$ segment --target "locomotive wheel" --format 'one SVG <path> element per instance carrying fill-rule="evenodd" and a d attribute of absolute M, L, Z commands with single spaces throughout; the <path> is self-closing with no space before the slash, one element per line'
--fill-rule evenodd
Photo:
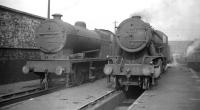
<path fill-rule="evenodd" d="M 100 79 L 104 77 L 105 77 L 105 73 L 104 75 L 103 70 L 104 67 L 102 66 L 100 67 L 98 67 L 97 70 L 96 74 L 96 78 Z"/>
<path fill-rule="evenodd" d="M 143 88 L 141 87 L 143 87 L 142 78 L 140 76 L 138 79 L 138 83 L 139 87 Z"/>
<path fill-rule="evenodd" d="M 42 89 L 48 89 L 49 85 L 50 81 L 51 83 L 50 76 L 48 75 L 51 75 L 47 72 L 35 72 L 35 74 L 39 76 L 40 80 L 40 85 Z"/>
<path fill-rule="evenodd" d="M 162 62 L 160 59 L 157 61 L 157 67 L 155 69 L 154 76 L 152 77 L 159 78 L 161 76 L 162 72 L 162 67 L 163 69 Z"/>
<path fill-rule="evenodd" d="M 163 71 L 162 69 L 162 73 L 165 73 L 166 72 L 167 64 L 165 62 L 162 67 Z"/>
<path fill-rule="evenodd" d="M 154 86 L 155 84 L 155 78 L 151 77 L 151 86 Z"/>
<path fill-rule="evenodd" d="M 113 85 L 114 80 L 113 82 L 114 78 L 114 77 L 110 75 L 108 75 L 107 77 L 106 75 L 107 81 L 107 88 L 113 89 L 113 86 L 112 88 Z"/>
<path fill-rule="evenodd" d="M 65 83 L 66 87 L 69 87 L 70 85 L 70 74 L 68 73 L 62 73 L 65 74 Z"/>
<path fill-rule="evenodd" d="M 162 60 L 159 60 L 160 73 L 160 76 L 163 72 L 163 66 L 164 68 Z"/>
<path fill-rule="evenodd" d="M 128 85 L 125 85 L 123 88 L 124 91 L 128 91 L 129 87 Z"/>
<path fill-rule="evenodd" d="M 72 81 L 74 85 L 79 85 L 83 83 L 86 79 L 85 76 L 86 78 L 86 73 L 85 75 L 84 68 L 80 65 L 74 65 L 73 70 L 73 80 Z M 88 76 L 87 75 L 87 77 L 88 77 Z"/>
<path fill-rule="evenodd" d="M 114 89 L 119 90 L 120 88 L 119 79 L 116 75 L 114 78 L 113 87 Z"/>
<path fill-rule="evenodd" d="M 154 86 L 158 85 L 158 78 L 152 78 L 151 85 Z"/>
<path fill-rule="evenodd" d="M 84 73 L 80 70 L 76 70 L 78 71 L 74 74 L 76 74 L 75 77 L 75 84 L 78 85 L 79 85 L 83 83 L 85 78 L 84 77 Z"/>
<path fill-rule="evenodd" d="M 106 78 L 107 78 L 107 82 L 108 84 L 111 83 L 111 78 L 112 76 L 111 75 L 107 75 Z"/>
<path fill-rule="evenodd" d="M 158 85 L 158 80 L 159 79 L 155 78 L 155 86 Z"/>
<path fill-rule="evenodd" d="M 142 85 L 143 89 L 147 90 L 150 89 L 150 82 L 149 78 L 145 77 L 144 79 L 143 77 L 143 87 Z"/>

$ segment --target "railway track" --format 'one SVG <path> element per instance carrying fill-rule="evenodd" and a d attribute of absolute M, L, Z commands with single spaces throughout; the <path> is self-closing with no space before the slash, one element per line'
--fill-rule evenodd
<path fill-rule="evenodd" d="M 52 87 L 51 87 L 48 89 L 37 88 L 24 91 L 20 92 L 13 93 L 4 95 L 0 97 L 0 107 L 1 107 L 11 104 L 21 101 L 29 99 L 35 97 L 47 94 L 55 91 L 60 90 L 66 87 L 64 86 L 66 85 L 58 85 L 60 86 Z"/>
<path fill-rule="evenodd" d="M 107 99 L 109 97 L 117 93 L 117 91 L 113 90 L 114 91 L 110 91 L 110 92 L 106 94 L 91 102 L 79 108 L 78 110 L 86 110 L 94 106 L 100 102 Z M 118 91 L 118 93 L 119 93 L 119 92 Z"/>
<path fill-rule="evenodd" d="M 122 91 L 114 91 L 114 90 L 108 93 L 94 101 L 91 102 L 79 108 L 78 110 L 127 110 L 134 102 L 134 101 L 145 91 L 137 87 L 132 87 L 134 88 L 128 89 L 130 90 L 126 92 Z"/>
<path fill-rule="evenodd" d="M 110 91 L 110 90 L 105 92 L 104 94 L 100 95 L 93 100 L 90 101 L 90 102 L 83 104 L 76 105 L 75 110 L 126 110 L 144 91 L 140 89 L 137 87 L 132 87 L 134 88 L 129 88 L 129 91 L 126 92 L 122 91 L 116 91 L 114 90 Z M 38 88 L 26 91 L 20 92 L 22 93 L 9 94 L 1 97 L 0 102 L 0 108 L 6 106 L 4 107 L 9 107 L 10 105 L 10 104 L 25 100 L 35 97 L 48 94 L 48 93 L 52 93 L 52 92 L 62 88 L 63 87 L 53 87 L 55 88 L 50 88 L 47 90 L 45 90 Z M 75 101 L 70 99 L 69 99 L 70 98 L 62 93 L 64 98 L 68 99 L 69 106 L 70 106 L 70 101 Z M 57 101 L 60 101 L 60 98 L 49 98 L 49 99 Z M 48 105 L 44 105 L 42 109 L 45 109 Z M 52 104 L 55 102 L 49 101 L 50 105 L 52 103 Z M 69 108 L 65 105 L 62 106 L 67 108 L 65 109 Z M 60 106 L 58 102 L 58 107 L 63 105 L 61 105 Z M 34 105 L 30 105 L 33 107 L 34 109 Z M 23 109 L 23 105 L 21 105 L 22 107 Z M 7 106 L 4 105 L 9 105 Z M 28 106 L 27 104 L 26 106 Z M 72 106 L 71 108 L 73 108 Z M 67 95 L 67 92 L 66 93 Z M 72 105 L 73 107 L 73 104 Z M 55 108 L 56 110 L 56 107 Z"/>

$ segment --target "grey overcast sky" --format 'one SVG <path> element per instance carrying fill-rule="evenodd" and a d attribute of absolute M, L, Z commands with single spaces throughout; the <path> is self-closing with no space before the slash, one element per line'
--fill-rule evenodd
<path fill-rule="evenodd" d="M 200 0 L 51 0 L 51 14 L 56 13 L 61 13 L 63 16 L 63 20 L 68 23 L 73 24 L 77 21 L 82 21 L 86 22 L 88 29 L 101 28 L 110 30 L 114 32 L 114 21 L 118 21 L 118 24 L 123 20 L 133 15 L 141 15 L 145 21 L 149 22 L 154 28 L 160 30 L 164 32 L 169 36 L 169 40 L 192 40 L 200 37 Z M 26 12 L 45 17 L 47 17 L 47 4 L 48 0 L 0 0 L 1 5 L 5 6 Z"/>

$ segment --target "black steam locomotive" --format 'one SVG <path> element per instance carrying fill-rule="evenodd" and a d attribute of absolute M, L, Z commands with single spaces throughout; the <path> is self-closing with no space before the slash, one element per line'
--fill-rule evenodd
<path fill-rule="evenodd" d="M 109 61 L 107 65 L 106 65 L 104 69 L 104 73 L 108 76 L 108 81 L 114 88 L 119 89 L 123 89 L 127 90 L 130 85 L 135 85 L 139 86 L 144 89 L 148 89 L 153 85 L 154 85 L 157 80 L 160 76 L 165 70 L 167 63 L 169 63 L 170 59 L 170 49 L 168 43 L 168 38 L 163 32 L 156 30 L 153 29 L 149 24 L 142 21 L 140 16 L 134 16 L 132 17 L 127 19 L 120 23 L 116 31 L 116 37 L 114 38 L 113 45 L 114 48 L 112 50 L 113 52 L 112 56 L 109 56 Z"/>
<path fill-rule="evenodd" d="M 190 43 L 186 51 L 186 55 L 185 59 L 186 59 L 187 66 L 198 72 L 200 72 L 200 39 L 195 39 L 195 40 L 191 42 L 191 45 Z"/>
<path fill-rule="evenodd" d="M 36 30 L 36 43 L 38 47 L 41 51 L 41 60 L 33 61 L 27 61 L 26 65 L 23 67 L 23 71 L 25 74 L 30 73 L 34 73 L 40 76 L 41 80 L 41 84 L 46 88 L 48 87 L 49 77 L 51 73 L 55 73 L 57 75 L 64 75 L 61 77 L 65 77 L 66 84 L 73 84 L 78 85 L 88 80 L 94 79 L 103 76 L 103 68 L 107 62 L 106 56 L 110 54 L 111 41 L 114 35 L 113 33 L 107 30 L 100 29 L 90 30 L 86 29 L 86 24 L 83 22 L 76 22 L 74 26 L 67 23 L 61 20 L 62 15 L 58 14 L 54 14 L 54 19 L 50 19 L 43 22 Z"/>

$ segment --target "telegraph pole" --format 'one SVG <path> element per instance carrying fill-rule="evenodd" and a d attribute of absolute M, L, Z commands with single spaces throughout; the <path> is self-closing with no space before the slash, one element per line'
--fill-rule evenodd
<path fill-rule="evenodd" d="M 117 21 L 114 21 L 114 30 L 116 34 L 117 26 Z"/>
<path fill-rule="evenodd" d="M 50 19 L 50 0 L 48 0 L 48 11 L 47 18 Z"/>

